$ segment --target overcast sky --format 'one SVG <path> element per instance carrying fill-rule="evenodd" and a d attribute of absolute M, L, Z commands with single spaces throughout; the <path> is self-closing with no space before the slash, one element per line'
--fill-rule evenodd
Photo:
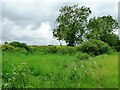
<path fill-rule="evenodd" d="M 55 22 L 55 20 L 59 14 L 59 10 L 62 6 L 66 5 L 70 5 L 77 4 L 80 6 L 83 6 L 90 7 L 92 13 L 90 16 L 90 17 L 108 15 L 112 15 L 113 17 L 114 18 L 118 20 L 118 1 L 120 0 L 65 0 L 43 0 L 1 0 L 0 5 L 0 36 L 2 36 L 1 40 L 0 38 L 0 43 L 7 41 L 7 42 L 14 41 L 19 41 L 32 45 L 47 45 L 52 44 L 56 45 L 60 43 L 55 39 L 53 37 L 52 32 L 56 25 Z"/>

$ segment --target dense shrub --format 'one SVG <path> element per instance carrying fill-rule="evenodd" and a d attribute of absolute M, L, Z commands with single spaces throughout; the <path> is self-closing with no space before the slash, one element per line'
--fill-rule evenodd
<path fill-rule="evenodd" d="M 68 53 L 71 55 L 75 53 L 77 51 L 75 47 L 68 47 L 67 50 L 68 48 Z"/>
<path fill-rule="evenodd" d="M 60 47 L 58 53 L 63 54 L 61 55 L 67 54 L 72 55 L 76 53 L 77 51 L 76 47 L 70 47 L 66 46 L 68 47 Z"/>
<path fill-rule="evenodd" d="M 4 44 L 6 45 L 2 45 L 2 51 L 16 51 L 17 49 L 15 47 L 8 44 Z"/>
<path fill-rule="evenodd" d="M 86 60 L 91 56 L 89 54 L 85 53 L 78 53 L 77 56 L 78 59 L 81 60 Z"/>
<path fill-rule="evenodd" d="M 63 55 L 67 54 L 67 51 L 65 47 L 59 47 L 59 49 L 58 53 Z"/>
<path fill-rule="evenodd" d="M 46 47 L 45 51 L 46 50 L 45 52 L 48 53 L 57 53 L 58 50 L 56 46 L 50 46 Z"/>
<path fill-rule="evenodd" d="M 4 44 L 3 46 L 2 44 L 2 49 L 3 53 L 2 54 L 8 53 L 8 52 L 12 54 L 16 53 L 20 55 L 21 54 L 29 54 L 31 52 L 29 52 L 24 48 L 17 48 L 8 44 Z"/>
<path fill-rule="evenodd" d="M 30 51 L 30 48 L 26 45 L 28 44 L 24 43 L 13 41 L 15 42 L 11 42 L 8 44 L 18 48 L 23 48 L 27 50 L 28 51 Z"/>
<path fill-rule="evenodd" d="M 120 51 L 120 50 L 119 46 L 120 48 L 119 44 L 120 46 L 120 41 L 118 35 L 112 34 L 108 34 L 110 35 L 106 35 L 105 39 L 104 37 L 104 42 L 108 43 L 110 47 L 111 46 L 115 51 Z"/>
<path fill-rule="evenodd" d="M 120 52 L 120 39 L 119 41 L 118 39 L 117 44 L 115 47 L 116 51 Z"/>
<path fill-rule="evenodd" d="M 90 39 L 90 40 L 82 43 L 79 48 L 80 51 L 85 52 L 89 54 L 97 55 L 106 53 L 110 53 L 112 50 L 112 48 L 106 43 L 102 41 L 94 39 Z"/>
<path fill-rule="evenodd" d="M 61 55 L 67 54 L 71 55 L 75 53 L 77 51 L 76 47 L 70 47 L 62 46 L 64 47 L 58 46 L 36 46 L 35 48 L 34 46 L 34 50 L 33 48 L 34 52 L 44 52 L 45 54 L 49 53 L 50 54 L 54 53 L 63 54 Z"/>
<path fill-rule="evenodd" d="M 46 47 L 42 46 L 29 46 L 31 50 L 32 54 L 38 54 L 45 53 L 45 51 Z"/>

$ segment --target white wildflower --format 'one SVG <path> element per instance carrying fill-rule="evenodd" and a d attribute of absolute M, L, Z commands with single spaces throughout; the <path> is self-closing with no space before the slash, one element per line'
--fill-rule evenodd
<path fill-rule="evenodd" d="M 9 85 L 6 83 L 5 83 L 4 87 L 5 85 L 5 87 Z"/>
<path fill-rule="evenodd" d="M 28 63 L 20 63 L 24 65 Z"/>
<path fill-rule="evenodd" d="M 6 73 L 6 75 L 9 75 L 9 73 Z"/>
<path fill-rule="evenodd" d="M 82 64 L 81 67 L 84 67 Z"/>
<path fill-rule="evenodd" d="M 14 76 L 13 79 L 16 79 Z"/>
<path fill-rule="evenodd" d="M 16 73 L 17 72 L 12 73 L 15 75 Z"/>
<path fill-rule="evenodd" d="M 8 81 L 11 81 L 11 78 L 8 78 Z"/>
<path fill-rule="evenodd" d="M 93 64 L 96 64 L 96 62 L 93 62 Z"/>

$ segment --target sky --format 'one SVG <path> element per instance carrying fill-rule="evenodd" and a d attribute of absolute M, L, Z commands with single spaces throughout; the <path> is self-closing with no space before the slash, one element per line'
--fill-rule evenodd
<path fill-rule="evenodd" d="M 1 38 L 0 39 L 0 43 L 15 41 L 18 41 L 26 43 L 30 45 L 59 45 L 59 41 L 58 43 L 57 39 L 53 38 L 52 30 L 53 32 L 53 30 L 56 26 L 55 20 L 59 14 L 59 9 L 64 6 L 67 5 L 72 5 L 77 4 L 81 7 L 82 6 L 90 7 L 92 13 L 89 18 L 101 16 L 106 15 L 112 15 L 114 19 L 118 20 L 118 4 L 119 0 L 1 0 L 0 3 L 0 34 Z M 65 44 L 65 42 L 62 43 Z"/>

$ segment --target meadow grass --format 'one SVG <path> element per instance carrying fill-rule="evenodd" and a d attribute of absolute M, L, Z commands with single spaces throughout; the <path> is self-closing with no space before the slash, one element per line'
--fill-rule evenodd
<path fill-rule="evenodd" d="M 94 57 L 89 58 L 89 60 L 86 60 L 82 61 L 77 58 L 76 59 L 76 55 L 67 55 L 53 54 L 49 54 L 43 55 L 45 54 L 37 55 L 33 54 L 35 55 L 30 54 L 30 55 L 19 54 L 5 53 L 2 58 L 2 71 L 4 75 L 9 74 L 9 76 L 7 77 L 3 77 L 3 83 L 7 85 L 3 87 L 13 87 L 13 86 L 14 85 L 10 83 L 15 83 L 17 84 L 13 84 L 17 86 L 14 87 L 19 87 L 39 88 L 99 88 L 114 88 L 118 87 L 118 53 L 107 54 L 101 55 Z M 24 86 L 20 86 L 20 84 L 22 84 L 21 79 L 20 77 L 18 80 L 16 76 L 17 82 L 10 82 L 8 79 L 14 76 L 12 72 L 13 68 L 13 65 L 18 71 L 18 68 L 22 66 L 23 64 L 23 69 L 25 69 L 24 74 L 24 81 L 25 85 Z"/>

